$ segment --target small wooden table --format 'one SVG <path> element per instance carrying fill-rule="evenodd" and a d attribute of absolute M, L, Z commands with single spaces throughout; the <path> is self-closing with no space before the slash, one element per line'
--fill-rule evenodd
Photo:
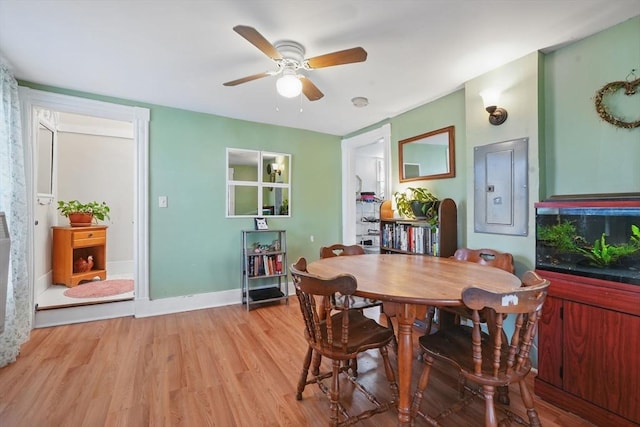
<path fill-rule="evenodd" d="M 77 227 L 62 227 L 56 226 L 52 227 L 53 233 L 52 260 L 53 284 L 63 284 L 69 287 L 75 287 L 83 280 L 89 281 L 96 277 L 106 280 L 106 260 L 107 226 L 99 226 Z M 93 257 L 94 265 L 90 271 L 74 272 L 74 262 L 79 258 L 88 259 L 89 255 Z"/>
<path fill-rule="evenodd" d="M 476 286 L 499 292 L 509 291 L 521 287 L 521 280 L 516 276 L 500 269 L 450 259 L 425 256 L 394 254 L 372 254 L 326 258 L 308 264 L 308 271 L 322 277 L 330 277 L 347 272 L 356 277 L 358 284 L 356 295 L 374 299 L 398 303 L 401 308 L 398 314 L 398 384 L 399 388 L 398 419 L 398 426 L 407 426 L 411 425 L 410 410 L 413 349 L 412 331 L 417 305 L 442 306 L 450 306 L 461 305 L 462 290 L 469 286 Z"/>

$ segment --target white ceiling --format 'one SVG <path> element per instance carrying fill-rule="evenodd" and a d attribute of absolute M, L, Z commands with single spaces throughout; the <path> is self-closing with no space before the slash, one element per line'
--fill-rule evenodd
<path fill-rule="evenodd" d="M 537 50 L 548 50 L 580 39 L 640 14 L 640 0 L 327 0 L 319 1 L 289 0 L 90 0 L 0 0 L 0 52 L 12 67 L 16 78 L 48 85 L 253 121 L 311 130 L 342 136 L 392 117 L 461 88 L 465 81 Z M 274 76 L 231 87 L 222 86 L 223 82 L 274 69 L 272 60 L 232 30 L 235 25 L 253 26 L 270 42 L 289 38 L 304 45 L 307 58 L 361 45 L 369 54 L 365 62 L 309 71 L 309 77 L 325 95 L 320 101 L 310 102 L 305 98 L 290 100 L 276 96 Z M 370 99 L 366 108 L 354 108 L 350 100 L 358 95 Z"/>

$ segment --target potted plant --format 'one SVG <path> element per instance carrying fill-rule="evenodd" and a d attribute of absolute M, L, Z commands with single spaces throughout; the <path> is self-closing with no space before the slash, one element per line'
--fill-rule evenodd
<path fill-rule="evenodd" d="M 409 187 L 403 192 L 398 192 L 394 193 L 394 197 L 397 211 L 403 216 L 407 218 L 420 219 L 427 219 L 434 223 L 437 221 L 438 205 L 438 198 L 426 188 L 419 188 Z"/>
<path fill-rule="evenodd" d="M 70 219 L 70 226 L 90 226 L 94 221 L 109 219 L 110 207 L 104 202 L 100 202 L 94 201 L 83 203 L 77 200 L 65 201 L 59 200 L 57 210 L 64 216 Z"/>

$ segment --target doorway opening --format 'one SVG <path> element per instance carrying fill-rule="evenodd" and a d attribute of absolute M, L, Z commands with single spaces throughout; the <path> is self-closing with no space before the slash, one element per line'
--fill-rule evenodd
<path fill-rule="evenodd" d="M 391 152 L 390 145 L 390 124 L 385 124 L 379 128 L 342 141 L 342 165 L 343 187 L 342 193 L 343 219 L 343 244 L 362 244 L 368 252 L 379 252 L 379 227 L 378 217 L 380 201 L 389 197 L 390 191 Z"/>
<path fill-rule="evenodd" d="M 26 167 L 30 222 L 32 226 L 28 240 L 28 262 L 31 297 L 34 304 L 34 327 L 40 327 L 135 314 L 135 300 L 148 299 L 147 224 L 147 157 L 149 110 L 67 96 L 20 87 L 26 151 Z M 73 299 L 64 297 L 65 286 L 55 285 L 52 280 L 52 227 L 68 225 L 56 210 L 58 200 L 68 199 L 107 201 L 111 208 L 106 247 L 107 255 L 107 278 L 133 279 L 135 286 L 133 292 L 99 299 Z M 51 169 L 51 195 L 38 192 L 42 170 L 39 171 L 38 133 L 43 111 L 49 120 L 49 129 L 54 129 Z M 81 312 L 72 310 L 80 307 L 84 308 Z M 119 301 L 107 304 L 100 304 L 106 301 Z"/>
<path fill-rule="evenodd" d="M 114 294 L 114 280 L 128 280 L 127 284 L 133 283 L 133 235 L 135 154 L 132 123 L 77 114 L 45 111 L 37 107 L 38 122 L 52 132 L 53 150 L 52 162 L 40 155 L 36 156 L 34 167 L 37 182 L 42 181 L 42 172 L 52 176 L 51 197 L 45 197 L 38 191 L 35 206 L 34 276 L 35 284 L 34 293 L 36 310 L 41 310 L 127 300 L 133 300 L 133 290 Z M 56 202 L 68 200 L 107 202 L 111 209 L 109 220 L 92 225 L 108 225 L 105 234 L 106 254 L 100 246 L 74 249 L 61 247 L 61 239 L 67 238 L 74 228 L 69 228 L 69 221 L 56 213 Z M 71 287 L 88 284 L 92 277 L 82 280 L 80 285 L 73 283 L 56 283 L 56 274 L 51 273 L 61 266 L 52 260 L 52 228 L 58 237 L 57 257 L 58 263 L 67 261 L 68 251 L 73 251 L 73 273 L 90 262 L 92 266 L 97 252 L 102 252 L 102 267 L 107 271 L 104 278 L 94 275 L 93 279 L 105 279 L 82 290 L 69 291 Z M 41 152 L 40 136 L 44 133 L 39 132 L 36 142 L 37 152 Z M 51 133 L 45 133 L 48 142 Z"/>

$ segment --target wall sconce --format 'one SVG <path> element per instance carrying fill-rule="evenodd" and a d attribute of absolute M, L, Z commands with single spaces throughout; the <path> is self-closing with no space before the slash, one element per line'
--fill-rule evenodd
<path fill-rule="evenodd" d="M 505 122 L 508 116 L 507 111 L 503 108 L 496 107 L 498 103 L 500 96 L 500 92 L 496 90 L 489 89 L 479 93 L 483 100 L 484 107 L 489 114 L 489 122 L 493 125 L 500 125 Z"/>
<path fill-rule="evenodd" d="M 276 175 L 281 175 L 282 173 L 283 166 L 279 164 L 275 163 L 271 163 L 267 165 L 267 174 L 270 176 L 271 182 L 275 182 Z"/>

